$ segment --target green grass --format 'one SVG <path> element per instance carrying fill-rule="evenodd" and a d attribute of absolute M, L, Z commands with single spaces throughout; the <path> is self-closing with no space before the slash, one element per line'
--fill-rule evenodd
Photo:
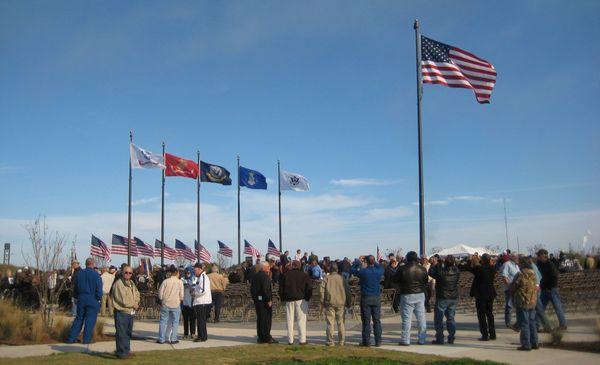
<path fill-rule="evenodd" d="M 211 363 L 226 364 L 275 364 L 279 365 L 298 364 L 356 365 L 385 364 L 440 365 L 446 364 L 453 365 L 498 364 L 493 362 L 468 359 L 449 359 L 432 355 L 424 355 L 395 351 L 351 346 L 341 347 L 309 346 L 267 345 L 246 345 L 242 346 L 213 348 L 201 348 L 172 351 L 152 351 L 135 353 L 134 357 L 126 361 L 118 360 L 112 354 L 104 353 L 65 353 L 43 357 L 32 357 L 17 359 L 1 359 L 2 365 L 38 365 L 42 363 L 46 365 L 73 365 L 84 364 L 88 365 L 117 363 L 122 364 L 207 364 Z"/>

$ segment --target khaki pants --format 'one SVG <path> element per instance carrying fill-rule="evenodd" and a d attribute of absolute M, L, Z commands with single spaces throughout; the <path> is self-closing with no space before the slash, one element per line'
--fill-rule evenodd
<path fill-rule="evenodd" d="M 101 307 L 100 312 L 101 316 L 105 316 L 106 314 L 106 308 L 108 305 L 108 312 L 109 316 L 113 317 L 113 304 L 112 299 L 109 294 L 103 294 L 101 301 Z"/>
<path fill-rule="evenodd" d="M 285 302 L 286 309 L 287 329 L 288 339 L 288 343 L 294 343 L 294 320 L 298 328 L 299 336 L 299 343 L 306 343 L 306 326 L 308 307 L 308 302 L 304 300 L 299 300 L 295 301 Z"/>
<path fill-rule="evenodd" d="M 329 306 L 325 307 L 326 329 L 327 343 L 332 345 L 334 342 L 334 320 L 337 324 L 338 330 L 338 345 L 343 346 L 345 342 L 345 311 L 343 306 L 339 307 Z"/>

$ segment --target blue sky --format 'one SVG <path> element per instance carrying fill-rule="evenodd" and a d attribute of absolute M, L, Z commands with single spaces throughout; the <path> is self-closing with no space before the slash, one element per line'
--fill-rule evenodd
<path fill-rule="evenodd" d="M 471 91 L 424 85 L 423 106 L 426 210 L 429 247 L 447 247 L 458 243 L 506 246 L 502 198 L 507 198 L 510 244 L 514 247 L 518 235 L 521 248 L 540 243 L 552 249 L 581 245 L 583 235 L 591 230 L 591 244 L 600 245 L 600 125 L 594 111 L 600 89 L 600 77 L 596 70 L 600 58 L 598 2 L 514 1 L 490 4 L 483 2 L 314 1 L 142 2 L 5 1 L 0 8 L 0 241 L 14 243 L 13 261 L 21 262 L 21 244 L 27 252 L 27 235 L 22 226 L 40 214 L 46 216 L 50 228 L 75 236 L 80 257 L 88 253 L 89 235 L 95 233 L 108 242 L 112 233 L 126 234 L 128 131 L 133 130 L 135 143 L 157 153 L 165 140 L 167 152 L 193 159 L 198 148 L 204 160 L 235 170 L 235 155 L 240 154 L 243 166 L 256 169 L 275 181 L 277 158 L 284 169 L 304 174 L 311 182 L 310 193 L 285 192 L 283 197 L 284 247 L 334 256 L 352 256 L 374 251 L 377 244 L 383 249 L 418 249 L 417 171 L 414 18 L 420 19 L 424 35 L 467 50 L 493 63 L 499 74 L 491 105 L 478 105 Z M 217 238 L 236 246 L 236 188 L 205 184 L 202 188 L 202 241 L 215 255 Z M 267 192 L 242 190 L 242 235 L 265 252 L 268 238 L 277 239 L 276 184 L 271 184 Z M 158 171 L 135 171 L 133 233 L 150 242 L 160 234 L 160 177 Z M 192 179 L 168 178 L 167 187 L 166 237 L 171 244 L 175 237 L 189 243 L 195 238 L 195 193 Z"/>

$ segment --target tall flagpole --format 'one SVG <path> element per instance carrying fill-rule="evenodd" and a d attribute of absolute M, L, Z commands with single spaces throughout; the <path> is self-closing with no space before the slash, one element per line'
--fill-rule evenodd
<path fill-rule="evenodd" d="M 164 265 L 164 214 L 165 194 L 164 196 L 165 188 L 165 169 L 162 169 L 162 176 L 161 199 L 161 240 L 161 267 L 165 266 Z M 165 152 L 165 144 L 163 140 L 162 147 L 163 163 L 166 163 Z"/>
<path fill-rule="evenodd" d="M 198 149 L 197 152 L 197 162 L 198 166 L 197 185 L 197 237 L 196 239 L 199 246 L 200 244 L 200 188 L 201 184 L 200 183 L 201 179 L 200 166 L 200 153 Z M 197 258 L 198 262 L 200 262 L 200 249 L 196 250 Z M 193 248 L 196 249 L 196 247 Z"/>
<path fill-rule="evenodd" d="M 237 159 L 237 223 L 238 235 L 237 239 L 238 247 L 238 264 L 241 264 L 241 238 L 240 207 L 240 171 L 240 157 L 238 154 Z"/>
<path fill-rule="evenodd" d="M 127 248 L 128 246 L 127 255 L 127 264 L 131 266 L 131 218 L 132 196 L 132 170 L 131 155 L 129 158 L 129 182 L 128 205 L 128 235 Z M 133 133 L 130 129 L 130 149 L 133 142 Z"/>
<path fill-rule="evenodd" d="M 278 159 L 277 163 L 278 179 L 278 207 L 279 227 L 279 251 L 283 253 L 282 246 L 282 234 L 281 213 L 281 194 L 280 173 L 280 162 Z"/>
<path fill-rule="evenodd" d="M 418 127 L 418 152 L 419 174 L 419 221 L 420 255 L 423 256 L 426 254 L 425 236 L 425 223 L 424 200 L 423 175 L 422 137 L 421 107 L 422 91 L 421 53 L 421 46 L 419 30 L 419 21 L 415 19 L 414 24 L 416 47 L 416 62 L 417 84 L 417 105 Z"/>

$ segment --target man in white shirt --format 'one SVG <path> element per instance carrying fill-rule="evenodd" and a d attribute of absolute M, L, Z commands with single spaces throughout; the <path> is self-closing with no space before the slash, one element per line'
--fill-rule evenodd
<path fill-rule="evenodd" d="M 198 337 L 193 342 L 203 342 L 207 340 L 207 328 L 206 326 L 207 318 L 212 302 L 211 287 L 209 278 L 204 271 L 205 265 L 199 262 L 194 265 L 194 274 L 196 277 L 196 283 L 191 290 L 192 291 L 193 305 L 196 316 Z"/>
<path fill-rule="evenodd" d="M 296 252 L 296 254 L 294 260 L 297 261 L 301 261 L 302 257 L 303 257 L 300 249 L 299 248 Z"/>
<path fill-rule="evenodd" d="M 115 277 L 114 274 L 111 274 L 106 267 L 103 267 L 101 271 L 102 272 L 101 276 L 102 282 L 103 293 L 101 301 L 101 308 L 100 310 L 101 316 L 105 316 L 107 307 L 108 307 L 108 315 L 112 317 L 113 315 L 113 305 L 110 293 Z"/>
<path fill-rule="evenodd" d="M 511 297 L 509 288 L 516 274 L 520 271 L 519 267 L 517 263 L 519 258 L 517 253 L 512 253 L 507 261 L 502 265 L 501 272 L 503 287 L 505 294 L 505 323 L 508 328 L 516 329 L 516 326 L 511 324 L 511 314 L 513 307 L 513 302 Z"/>

